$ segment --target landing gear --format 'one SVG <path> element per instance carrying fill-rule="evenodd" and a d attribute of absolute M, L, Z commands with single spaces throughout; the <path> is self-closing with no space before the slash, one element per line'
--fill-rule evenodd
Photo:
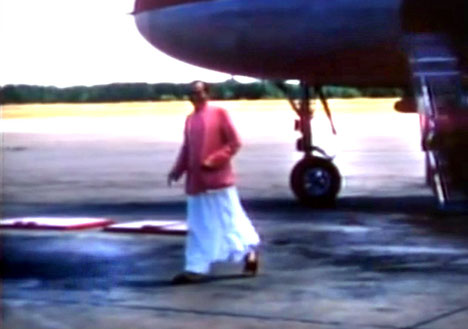
<path fill-rule="evenodd" d="M 302 203 L 313 206 L 330 206 L 334 204 L 341 185 L 341 176 L 336 167 L 330 160 L 316 156 L 306 156 L 295 165 L 290 176 L 290 185 L 292 190 L 295 195 Z"/>
<path fill-rule="evenodd" d="M 312 113 L 310 105 L 310 89 L 309 85 L 305 83 L 301 83 L 301 87 L 302 93 L 300 103 L 296 104 L 294 100 L 290 99 L 290 103 L 300 119 L 296 121 L 296 128 L 302 135 L 297 141 L 296 147 L 298 151 L 304 152 L 304 156 L 294 167 L 291 173 L 290 180 L 290 186 L 294 194 L 301 203 L 316 207 L 330 206 L 334 204 L 341 185 L 341 177 L 337 168 L 332 161 L 332 157 L 328 156 L 323 150 L 312 144 L 312 132 L 311 127 Z M 330 121 L 333 133 L 336 133 L 325 98 L 319 87 L 314 87 L 315 91 L 319 94 Z"/>

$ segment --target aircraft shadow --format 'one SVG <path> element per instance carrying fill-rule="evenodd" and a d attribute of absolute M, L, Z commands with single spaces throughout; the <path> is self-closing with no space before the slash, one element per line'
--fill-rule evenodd
<path fill-rule="evenodd" d="M 293 198 L 243 198 L 242 203 L 247 211 L 281 211 L 302 212 L 310 210 L 319 211 L 342 211 L 376 213 L 389 213 L 394 212 L 412 214 L 444 215 L 448 213 L 453 215 L 454 211 L 441 210 L 432 196 L 410 196 L 384 197 L 364 196 L 346 197 L 339 197 L 334 206 L 328 207 L 311 207 L 300 204 Z M 181 199 L 175 201 L 114 203 L 83 204 L 68 204 L 64 203 L 56 204 L 26 203 L 22 204 L 6 203 L 3 207 L 3 217 L 36 216 L 46 215 L 51 216 L 102 216 L 116 214 L 138 216 L 163 215 L 168 217 L 185 215 L 186 203 Z M 458 209 L 454 213 L 465 211 Z"/>

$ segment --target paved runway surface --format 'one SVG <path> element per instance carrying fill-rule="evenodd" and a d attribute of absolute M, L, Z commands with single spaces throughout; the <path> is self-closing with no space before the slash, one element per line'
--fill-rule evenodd
<path fill-rule="evenodd" d="M 1 328 L 347 328 L 465 328 L 468 317 L 468 221 L 466 213 L 441 213 L 424 182 L 424 158 L 419 148 L 418 117 L 383 110 L 372 113 L 334 113 L 339 137 L 330 136 L 326 121 L 318 115 L 316 142 L 336 155 L 335 160 L 344 177 L 344 185 L 335 208 L 313 210 L 297 205 L 288 187 L 289 170 L 300 156 L 294 150 L 293 115 L 274 112 L 266 118 L 264 113 L 234 111 L 233 115 L 244 141 L 244 147 L 236 159 L 239 191 L 247 210 L 262 238 L 260 274 L 254 278 L 242 277 L 240 265 L 215 264 L 212 278 L 205 284 L 173 287 L 169 284 L 172 276 L 182 268 L 184 237 L 102 232 L 97 229 L 73 232 L 5 230 L 1 232 L 2 254 Z M 32 216 L 90 216 L 111 218 L 119 222 L 153 219 L 184 219 L 185 209 L 182 183 L 169 190 L 165 184 L 166 174 L 177 151 L 181 116 L 173 114 L 148 123 L 148 118 L 128 118 L 124 121 L 133 129 L 119 134 L 104 124 L 95 130 L 69 119 L 41 133 L 31 129 L 50 121 L 3 121 L 3 217 Z M 261 120 L 263 127 L 247 124 Z"/>

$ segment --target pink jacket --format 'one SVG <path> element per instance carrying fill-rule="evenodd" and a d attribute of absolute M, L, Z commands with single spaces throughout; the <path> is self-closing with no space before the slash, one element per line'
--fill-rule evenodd
<path fill-rule="evenodd" d="M 239 149 L 241 145 L 238 135 L 227 113 L 224 109 L 207 105 L 202 109 L 192 113 L 186 118 L 184 133 L 184 141 L 175 164 L 172 171 L 179 179 L 186 171 L 186 193 L 190 195 L 195 195 L 211 189 L 218 189 L 234 185 L 234 176 L 230 160 Z"/>

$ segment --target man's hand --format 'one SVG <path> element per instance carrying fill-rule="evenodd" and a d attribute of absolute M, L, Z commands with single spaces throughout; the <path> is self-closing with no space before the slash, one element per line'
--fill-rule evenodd
<path fill-rule="evenodd" d="M 204 161 L 203 160 L 202 167 L 203 169 L 210 170 L 214 168 L 213 162 L 212 162 L 210 158 L 209 158 Z"/>
<path fill-rule="evenodd" d="M 167 183 L 169 187 L 173 184 L 172 183 L 177 181 L 179 177 L 177 175 L 175 172 L 172 171 L 168 174 L 167 179 Z"/>

